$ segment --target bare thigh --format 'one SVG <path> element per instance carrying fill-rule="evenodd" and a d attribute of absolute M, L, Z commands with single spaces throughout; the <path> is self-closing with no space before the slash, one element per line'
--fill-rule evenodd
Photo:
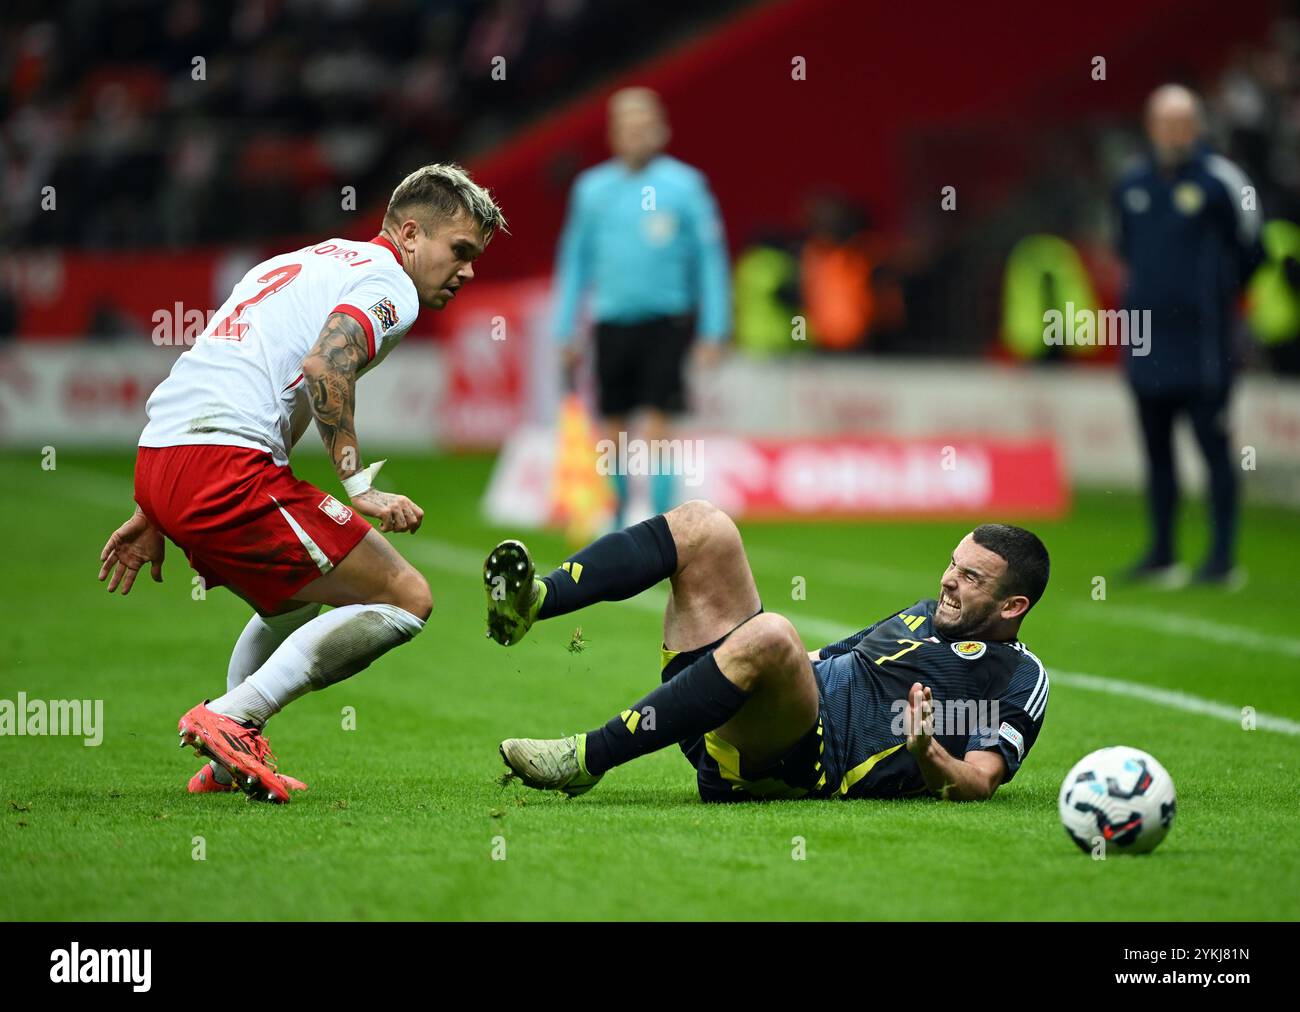
<path fill-rule="evenodd" d="M 328 573 L 313 581 L 296 594 L 297 604 L 312 602 L 335 606 L 355 604 L 390 604 L 401 607 L 422 620 L 427 618 L 433 607 L 427 580 L 377 531 L 372 529 L 343 560 Z"/>
<path fill-rule="evenodd" d="M 705 500 L 691 500 L 664 514 L 678 551 L 678 569 L 671 581 L 671 589 L 664 619 L 664 645 L 668 650 L 682 651 L 701 647 L 717 640 L 757 613 L 761 606 L 759 597 L 738 529 L 729 516 Z"/>
<path fill-rule="evenodd" d="M 786 754 L 816 724 L 820 707 L 819 691 L 807 650 L 793 625 L 781 615 L 766 612 L 751 619 L 734 632 L 713 654 L 725 677 L 751 694 L 739 712 L 715 733 L 736 747 L 747 763 L 757 767 L 770 765 Z"/>

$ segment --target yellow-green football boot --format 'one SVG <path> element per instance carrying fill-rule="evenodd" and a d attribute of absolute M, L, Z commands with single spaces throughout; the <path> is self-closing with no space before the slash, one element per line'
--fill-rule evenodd
<path fill-rule="evenodd" d="M 559 739 L 547 740 L 525 739 L 507 739 L 500 744 L 499 751 L 510 772 L 528 786 L 540 790 L 559 790 L 573 798 L 588 791 L 598 783 L 604 774 L 592 775 L 586 769 L 585 732 Z"/>
<path fill-rule="evenodd" d="M 525 546 L 517 540 L 509 539 L 498 544 L 484 562 L 484 585 L 487 598 L 487 635 L 504 646 L 514 645 L 522 639 L 535 621 L 547 591 L 545 583 L 535 577 L 534 565 Z"/>

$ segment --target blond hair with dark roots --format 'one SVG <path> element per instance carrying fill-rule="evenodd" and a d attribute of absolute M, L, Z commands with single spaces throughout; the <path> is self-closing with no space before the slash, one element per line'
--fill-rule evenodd
<path fill-rule="evenodd" d="M 454 163 L 437 163 L 423 166 L 406 177 L 394 190 L 385 213 L 385 224 L 398 225 L 407 218 L 413 218 L 420 222 L 427 236 L 437 222 L 453 218 L 461 212 L 468 214 L 481 229 L 486 243 L 498 230 L 509 234 L 506 220 L 488 190 L 474 182 L 464 168 Z"/>

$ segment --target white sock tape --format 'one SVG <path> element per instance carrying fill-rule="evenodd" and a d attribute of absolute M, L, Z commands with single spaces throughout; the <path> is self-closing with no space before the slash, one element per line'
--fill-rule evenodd
<path fill-rule="evenodd" d="M 365 493 L 371 489 L 373 481 L 386 461 L 385 459 L 376 462 L 361 470 L 342 481 L 343 487 L 350 499 Z"/>

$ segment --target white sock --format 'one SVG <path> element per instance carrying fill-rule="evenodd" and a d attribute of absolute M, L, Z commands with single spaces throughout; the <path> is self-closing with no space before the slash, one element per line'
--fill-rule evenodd
<path fill-rule="evenodd" d="M 312 603 L 294 611 L 267 617 L 254 613 L 242 632 L 232 652 L 228 667 L 227 692 L 235 688 L 259 669 L 289 635 L 316 617 L 322 609 L 322 604 Z"/>
<path fill-rule="evenodd" d="M 321 612 L 322 604 L 312 603 L 296 610 L 273 616 L 264 616 L 254 613 L 246 625 L 235 645 L 228 665 L 227 694 L 257 671 L 291 633 L 313 619 Z M 225 767 L 213 760 L 209 764 L 218 783 L 228 784 L 232 782 L 232 777 Z"/>
<path fill-rule="evenodd" d="M 340 606 L 313 619 L 289 635 L 256 672 L 209 705 L 210 709 L 239 721 L 252 721 L 260 726 L 290 702 L 311 691 L 329 686 L 362 670 L 385 652 L 413 638 L 424 626 L 424 622 L 400 607 L 384 604 Z"/>

